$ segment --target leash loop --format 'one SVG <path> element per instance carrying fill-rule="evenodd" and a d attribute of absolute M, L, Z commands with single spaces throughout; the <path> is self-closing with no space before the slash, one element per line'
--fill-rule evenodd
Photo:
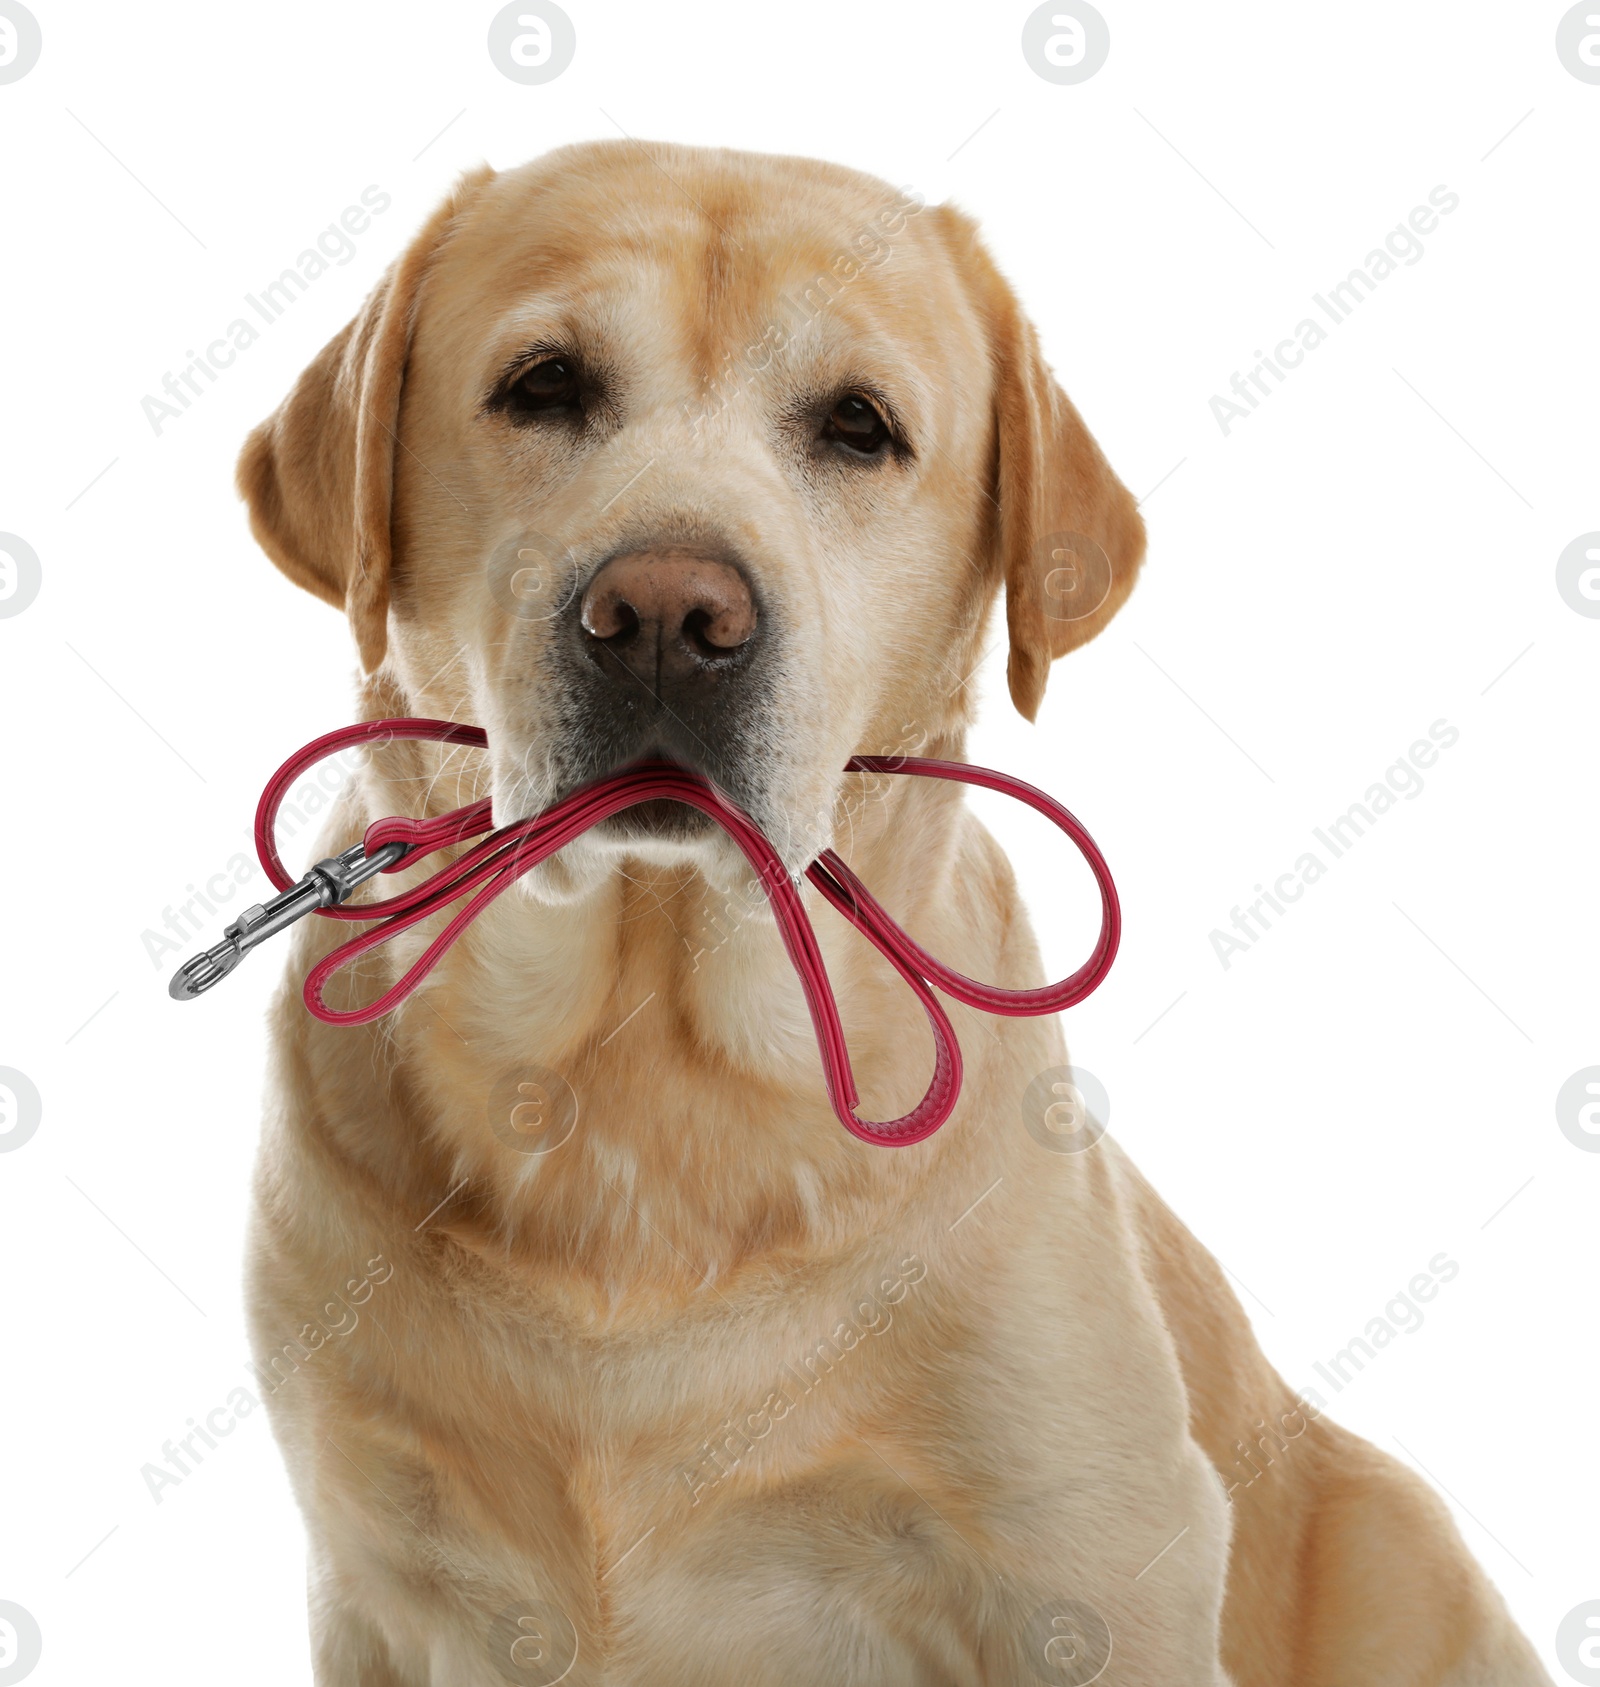
<path fill-rule="evenodd" d="M 1093 872 L 1101 897 L 1101 930 L 1089 959 L 1067 978 L 1043 987 L 1013 991 L 967 978 L 928 953 L 897 924 L 840 856 L 826 849 L 805 870 L 813 886 L 892 966 L 924 1009 L 935 1043 L 934 1072 L 921 1102 L 895 1121 L 869 1122 L 856 1117 L 859 1100 L 838 1009 L 814 931 L 793 877 L 756 823 L 699 774 L 665 762 L 641 762 L 579 789 L 541 814 L 495 829 L 489 798 L 427 820 L 392 816 L 372 822 L 361 842 L 291 881 L 274 839 L 277 812 L 295 781 L 310 767 L 337 751 L 409 739 L 486 748 L 487 736 L 481 728 L 425 719 L 391 718 L 340 728 L 307 744 L 280 766 L 263 791 L 254 820 L 257 854 L 279 896 L 247 911 L 225 931 L 223 942 L 185 965 L 169 986 L 174 998 L 190 999 L 217 984 L 253 946 L 307 914 L 370 925 L 316 962 L 304 982 L 306 1008 L 326 1024 L 365 1024 L 393 1010 L 418 987 L 475 918 L 525 873 L 596 824 L 639 803 L 669 799 L 693 806 L 717 822 L 741 849 L 768 897 L 782 939 L 806 996 L 833 1110 L 849 1133 L 874 1145 L 902 1146 L 925 1140 L 951 1115 L 963 1082 L 960 1045 L 933 988 L 969 1006 L 1002 1016 L 1041 1015 L 1073 1005 L 1097 987 L 1113 962 L 1120 939 L 1120 908 L 1108 866 L 1094 841 L 1071 813 L 1038 788 L 993 770 L 929 758 L 857 756 L 845 771 L 912 775 L 964 782 L 1017 798 L 1049 819 L 1073 841 Z M 327 980 L 358 957 L 463 897 L 467 898 L 403 976 L 375 1000 L 353 1010 L 333 1010 L 323 998 Z M 481 839 L 412 889 L 360 905 L 344 905 L 356 885 L 431 852 Z"/>

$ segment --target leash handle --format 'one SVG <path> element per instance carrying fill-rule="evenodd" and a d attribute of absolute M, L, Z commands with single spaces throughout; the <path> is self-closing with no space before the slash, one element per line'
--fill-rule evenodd
<path fill-rule="evenodd" d="M 305 979 L 303 998 L 312 1015 L 332 1025 L 363 1025 L 393 1010 L 418 987 L 475 918 L 522 875 L 600 821 L 640 803 L 668 798 L 698 808 L 722 826 L 744 853 L 769 899 L 779 931 L 806 996 L 833 1110 L 850 1134 L 879 1146 L 902 1146 L 925 1140 L 948 1118 L 961 1092 L 962 1060 L 959 1041 L 930 985 L 971 1006 L 1007 1016 L 1047 1014 L 1083 999 L 1106 976 L 1120 941 L 1120 909 L 1109 870 L 1094 841 L 1071 813 L 1043 792 L 1011 776 L 966 764 L 912 757 L 854 757 L 845 771 L 905 774 L 976 784 L 1015 797 L 1047 817 L 1071 838 L 1093 871 L 1101 893 L 1101 930 L 1090 959 L 1066 979 L 1042 988 L 1013 991 L 969 979 L 938 961 L 898 926 L 836 852 L 825 850 L 805 871 L 821 895 L 883 955 L 921 1004 L 935 1039 L 934 1072 L 921 1102 L 895 1121 L 871 1122 L 857 1118 L 858 1096 L 840 1017 L 814 931 L 792 876 L 754 820 L 700 775 L 666 762 L 640 763 L 579 789 L 543 813 L 494 830 L 488 798 L 429 820 L 389 817 L 371 824 L 360 844 L 316 866 L 298 883 L 289 879 L 274 838 L 277 812 L 294 781 L 319 760 L 353 746 L 412 739 L 486 748 L 487 736 L 480 728 L 424 719 L 390 718 L 339 729 L 306 744 L 278 769 L 262 793 L 254 824 L 258 856 L 281 896 L 242 915 L 217 947 L 187 964 L 172 981 L 171 994 L 185 1000 L 212 987 L 258 942 L 308 913 L 372 924 L 319 960 Z M 330 1009 L 323 996 L 327 980 L 358 957 L 465 895 L 469 897 L 401 978 L 373 1002 L 351 1010 Z M 356 884 L 427 853 L 478 837 L 482 840 L 409 891 L 354 907 L 342 905 Z"/>

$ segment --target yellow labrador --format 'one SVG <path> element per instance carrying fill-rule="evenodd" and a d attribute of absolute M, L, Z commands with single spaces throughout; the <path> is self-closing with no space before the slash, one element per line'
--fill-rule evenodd
<path fill-rule="evenodd" d="M 274 1016 L 275 1075 L 260 1164 L 250 1292 L 257 1360 L 309 1533 L 316 1679 L 330 1687 L 1029 1684 L 1137 1687 L 1531 1687 L 1548 1679 L 1433 1495 L 1406 1470 L 1300 1403 L 1264 1360 L 1221 1273 L 1111 1142 L 1038 1079 L 1066 1061 L 1058 1023 L 954 1014 L 968 1065 L 959 1111 L 931 1142 L 890 1152 L 851 1140 L 831 1115 L 799 986 L 740 857 L 715 825 L 669 804 L 593 831 L 499 901 L 399 1013 L 364 1030 L 329 1029 L 304 1013 L 297 981 L 342 932 L 307 921 Z M 349 785 L 328 839 L 342 845 L 386 812 L 431 813 L 487 793 L 504 823 L 643 753 L 667 754 L 706 771 L 762 824 L 795 870 L 834 841 L 917 939 L 968 975 L 1019 987 L 1040 981 L 1039 958 L 1004 857 L 952 786 L 841 773 L 852 752 L 962 754 L 973 668 L 1003 587 L 1014 704 L 1032 718 L 1053 659 L 1100 631 L 1131 589 L 1144 546 L 1141 517 L 1042 359 L 1037 338 L 966 218 L 829 163 L 613 142 L 465 178 L 244 451 L 239 479 L 261 545 L 293 580 L 347 611 L 366 672 L 363 712 L 481 723 L 488 752 L 387 747 Z M 899 1114 L 921 1094 L 933 1052 L 917 1004 L 871 950 L 825 909 L 817 919 L 871 1118 Z M 352 988 L 365 999 L 419 951 L 416 933 L 367 967 Z"/>

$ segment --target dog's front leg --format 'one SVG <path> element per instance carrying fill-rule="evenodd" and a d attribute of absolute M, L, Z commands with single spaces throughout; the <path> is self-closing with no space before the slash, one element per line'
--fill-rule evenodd
<path fill-rule="evenodd" d="M 493 1591 L 475 1576 L 468 1582 L 431 1577 L 421 1586 L 369 1572 L 357 1579 L 330 1568 L 325 1561 L 312 1572 L 309 1603 L 315 1687 L 507 1687 L 595 1687 L 601 1678 L 593 1636 L 580 1636 L 563 1610 L 539 1600 Z"/>
<path fill-rule="evenodd" d="M 308 1574 L 308 1606 L 315 1687 L 430 1687 L 425 1661 L 419 1673 L 417 1653 L 408 1653 L 413 1667 L 403 1668 L 397 1660 L 397 1651 L 365 1607 L 355 1584 L 334 1567 L 325 1552 L 314 1551 Z M 397 1649 L 401 1656 L 409 1652 L 403 1644 Z"/>

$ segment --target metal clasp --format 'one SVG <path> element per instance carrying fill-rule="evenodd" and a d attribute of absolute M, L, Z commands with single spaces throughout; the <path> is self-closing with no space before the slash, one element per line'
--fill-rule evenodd
<path fill-rule="evenodd" d="M 368 857 L 360 842 L 338 855 L 317 862 L 298 883 L 265 903 L 248 907 L 225 929 L 223 941 L 180 966 L 169 984 L 169 995 L 176 1000 L 191 1000 L 210 989 L 237 967 L 247 953 L 267 939 L 319 908 L 343 904 L 357 886 L 399 861 L 407 853 L 408 845 L 394 841 Z"/>

